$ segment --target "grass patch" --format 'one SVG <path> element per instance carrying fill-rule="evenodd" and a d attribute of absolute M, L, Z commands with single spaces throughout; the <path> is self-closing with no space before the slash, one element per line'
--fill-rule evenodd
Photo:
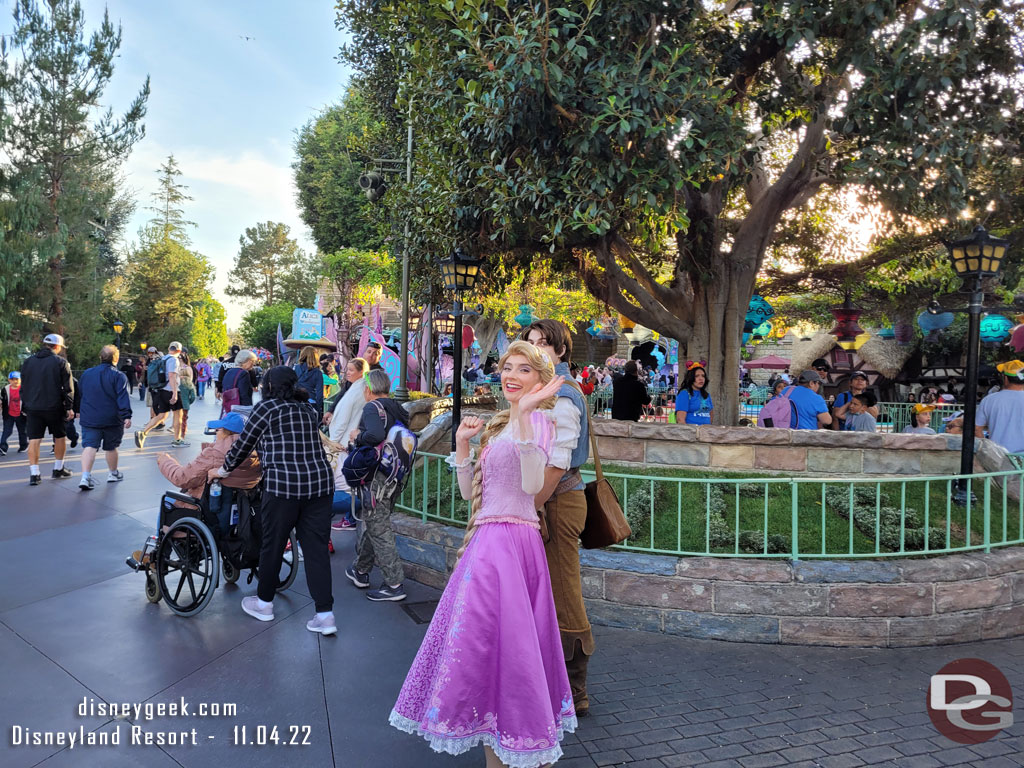
<path fill-rule="evenodd" d="M 690 554 L 788 554 L 792 553 L 793 513 L 793 483 L 778 475 L 664 468 L 638 468 L 606 463 L 604 469 L 609 478 L 634 532 L 624 546 L 650 552 Z M 829 483 L 811 479 L 797 483 L 797 534 L 799 554 L 862 555 L 954 549 L 983 543 L 985 528 L 983 482 L 974 483 L 978 500 L 968 510 L 949 501 L 950 485 L 945 481 L 919 481 L 909 478 L 904 481 L 843 480 Z M 418 516 L 425 508 L 429 519 L 463 526 L 468 518 L 468 503 L 462 500 L 453 484 L 454 476 L 442 460 L 429 458 L 418 466 L 399 500 L 399 510 Z M 990 486 L 991 542 L 1016 541 L 1024 537 L 1019 503 L 1009 500 L 1005 514 L 1001 488 Z"/>

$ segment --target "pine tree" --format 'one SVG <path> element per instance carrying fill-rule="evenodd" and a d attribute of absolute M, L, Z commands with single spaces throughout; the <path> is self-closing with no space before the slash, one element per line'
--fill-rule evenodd
<path fill-rule="evenodd" d="M 188 187 L 178 182 L 181 171 L 173 154 L 169 154 L 166 162 L 159 168 L 159 189 L 150 196 L 156 204 L 146 208 L 158 215 L 151 223 L 159 234 L 160 238 L 174 240 L 184 246 L 191 244 L 186 228 L 196 226 L 195 222 L 184 219 L 183 203 L 194 199 L 187 193 Z"/>
<path fill-rule="evenodd" d="M 67 304 L 89 295 L 97 307 L 102 281 L 96 262 L 97 218 L 106 219 L 113 199 L 112 171 L 144 134 L 142 122 L 149 93 L 149 78 L 122 117 L 115 118 L 110 108 L 94 121 L 92 114 L 111 79 L 122 32 L 105 15 L 100 26 L 86 42 L 84 15 L 78 0 L 46 0 L 45 10 L 34 0 L 17 0 L 14 11 L 13 56 L 4 47 L 0 52 L 0 97 L 4 108 L 3 141 L 9 163 L 3 179 L 7 191 L 18 190 L 29 195 L 24 202 L 16 198 L 6 212 L 16 228 L 12 247 L 19 251 L 14 270 L 24 270 L 17 284 L 26 289 L 26 275 L 31 275 L 35 297 L 52 327 L 63 334 L 68 326 Z"/>
<path fill-rule="evenodd" d="M 295 240 L 289 237 L 290 230 L 284 223 L 262 222 L 253 227 L 249 227 L 239 239 L 240 249 L 236 257 L 234 266 L 228 275 L 229 283 L 225 291 L 228 295 L 257 300 L 261 306 L 268 306 L 285 300 L 301 306 L 311 301 L 315 292 L 319 269 L 319 261 L 306 256 Z"/>

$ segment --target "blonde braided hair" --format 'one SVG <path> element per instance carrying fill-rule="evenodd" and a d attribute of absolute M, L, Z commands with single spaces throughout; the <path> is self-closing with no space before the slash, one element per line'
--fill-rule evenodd
<path fill-rule="evenodd" d="M 548 356 L 528 342 L 518 340 L 512 343 L 498 362 L 498 368 L 502 369 L 509 358 L 518 355 L 526 358 L 530 366 L 540 374 L 541 384 L 546 384 L 554 378 L 554 367 Z M 482 505 L 483 488 L 482 483 L 483 474 L 482 461 L 478 460 L 474 468 L 471 497 L 471 510 L 463 542 L 457 553 L 456 565 L 466 550 L 476 530 L 476 520 Z M 499 412 L 487 423 L 480 437 L 480 447 L 481 455 L 489 440 L 503 430 L 509 422 L 511 414 L 509 408 Z M 551 409 L 554 405 L 558 396 L 554 396 L 540 403 L 539 409 Z"/>

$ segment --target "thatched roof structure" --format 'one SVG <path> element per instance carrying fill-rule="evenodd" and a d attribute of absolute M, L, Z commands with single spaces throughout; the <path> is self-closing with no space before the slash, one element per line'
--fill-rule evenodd
<path fill-rule="evenodd" d="M 836 337 L 823 330 L 817 332 L 812 339 L 805 341 L 795 341 L 792 346 L 791 363 L 790 372 L 795 375 L 799 375 L 803 371 L 809 369 L 815 359 L 825 357 L 832 348 L 837 345 Z"/>
<path fill-rule="evenodd" d="M 900 345 L 894 340 L 886 340 L 877 336 L 873 336 L 857 350 L 857 355 L 870 367 L 888 379 L 895 380 L 913 353 L 914 345 Z"/>

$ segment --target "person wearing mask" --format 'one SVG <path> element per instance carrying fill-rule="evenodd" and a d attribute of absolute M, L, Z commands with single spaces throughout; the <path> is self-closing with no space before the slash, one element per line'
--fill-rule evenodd
<path fill-rule="evenodd" d="M 336 402 L 333 410 L 325 415 L 325 420 L 329 427 L 328 437 L 336 445 L 347 446 L 350 434 L 359 427 L 362 417 L 362 412 L 366 403 L 364 374 L 369 370 L 366 361 L 357 357 L 349 361 L 346 366 L 345 380 L 349 386 L 344 395 Z M 342 448 L 336 456 L 335 493 L 332 515 L 343 515 L 340 519 L 332 523 L 332 531 L 354 531 L 358 526 L 353 514 L 361 508 L 358 494 L 353 494 L 343 477 L 341 470 L 348 453 L 347 448 Z"/>
<path fill-rule="evenodd" d="M 695 425 L 710 424 L 713 412 L 713 402 L 707 391 L 707 377 L 706 370 L 698 361 L 688 366 L 683 382 L 675 401 L 675 415 L 677 424 L 688 424 Z"/>
<path fill-rule="evenodd" d="M 65 348 L 64 338 L 58 334 L 49 334 L 43 340 L 43 347 L 24 362 L 21 369 L 22 379 L 22 406 L 26 414 L 26 428 L 29 440 L 28 448 L 30 475 L 30 485 L 35 486 L 42 482 L 39 464 L 40 445 L 45 434 L 48 430 L 53 437 L 55 460 L 51 478 L 62 479 L 72 476 L 72 472 L 63 466 L 66 449 L 66 421 L 74 418 L 74 393 L 70 365 L 60 354 Z"/>
<path fill-rule="evenodd" d="M 851 402 L 858 395 L 867 393 L 869 380 L 867 375 L 862 371 L 854 371 L 850 377 L 848 390 L 841 393 L 834 398 L 832 414 L 833 418 L 832 429 L 845 430 L 845 418 Z M 880 411 L 874 401 L 868 409 L 868 413 L 877 420 Z M 877 400 L 872 396 L 871 400 Z"/>
<path fill-rule="evenodd" d="M 105 345 L 100 352 L 100 364 L 83 372 L 80 382 L 81 399 L 80 414 L 83 447 L 82 460 L 82 477 L 78 487 L 85 492 L 94 489 L 96 484 L 92 476 L 92 471 L 97 452 L 102 448 L 105 452 L 108 471 L 106 482 L 111 483 L 123 480 L 123 474 L 118 468 L 118 448 L 122 441 L 125 430 L 131 427 L 132 412 L 127 377 L 117 369 L 119 351 L 112 345 Z"/>
<path fill-rule="evenodd" d="M 16 427 L 19 443 L 18 454 L 28 450 L 28 442 L 26 416 L 23 411 L 21 395 L 21 374 L 17 371 L 11 371 L 8 376 L 8 386 L 0 390 L 0 402 L 2 406 L 3 426 L 0 438 L 0 456 L 6 455 L 9 447 L 8 441 Z"/>
<path fill-rule="evenodd" d="M 169 344 L 167 355 L 161 358 L 158 365 L 151 364 L 148 373 L 148 381 L 151 391 L 154 415 L 141 430 L 134 431 L 135 446 L 139 449 L 143 449 L 149 432 L 165 421 L 168 413 L 173 415 L 173 432 L 176 444 L 180 430 L 182 405 L 179 395 L 181 342 L 174 341 Z"/>
<path fill-rule="evenodd" d="M 298 379 L 298 386 L 310 394 L 311 400 L 318 414 L 324 413 L 323 401 L 324 377 L 320 367 L 319 352 L 315 347 L 307 345 L 300 350 L 299 361 L 295 368 Z"/>
<path fill-rule="evenodd" d="M 345 573 L 357 588 L 369 588 L 371 571 L 375 565 L 382 570 L 381 588 L 367 592 L 367 599 L 374 601 L 402 601 L 408 596 L 403 587 L 404 571 L 397 552 L 391 518 L 394 510 L 394 497 L 377 499 L 374 505 L 363 495 L 362 520 L 359 525 L 355 560 Z M 365 401 L 359 426 L 350 432 L 349 437 L 352 446 L 365 446 L 378 447 L 385 439 L 389 431 L 396 423 L 407 424 L 408 416 L 403 407 L 390 397 L 391 382 L 386 372 L 378 369 L 369 371 L 364 396 Z"/>
<path fill-rule="evenodd" d="M 635 360 L 630 360 L 625 364 L 624 373 L 613 381 L 612 419 L 638 422 L 643 412 L 643 408 L 651 403 L 651 398 L 644 383 L 639 377 L 639 366 Z"/>
<path fill-rule="evenodd" d="M 828 411 L 828 407 L 820 393 L 823 381 L 816 370 L 806 370 L 798 376 L 797 385 L 789 390 L 789 398 L 796 410 L 796 423 L 792 428 L 810 430 L 831 426 L 832 418 Z"/>
<path fill-rule="evenodd" d="M 273 604 L 285 548 L 291 529 L 295 529 L 303 554 L 307 586 L 315 607 L 315 615 L 306 625 L 308 631 L 329 635 L 337 633 L 334 615 L 329 551 L 331 510 L 334 488 L 333 475 L 319 433 L 321 417 L 309 402 L 309 394 L 298 387 L 297 373 L 286 366 L 275 366 L 263 376 L 262 399 L 254 407 L 239 438 L 227 453 L 222 467 L 210 470 L 209 479 L 226 478 L 256 450 L 262 467 L 264 492 L 261 507 L 263 537 L 260 555 L 258 595 L 242 598 L 242 610 L 259 621 L 273 621 Z"/>
<path fill-rule="evenodd" d="M 978 407 L 975 432 L 978 437 L 983 437 L 986 427 L 992 441 L 1003 447 L 1009 453 L 1024 453 L 1024 362 L 1017 359 L 997 365 L 997 370 L 1002 376 L 1002 388 L 997 392 L 984 396 Z"/>
<path fill-rule="evenodd" d="M 565 663 L 577 716 L 586 716 L 589 712 L 587 673 L 589 661 L 595 650 L 595 644 L 582 593 L 582 576 L 579 555 L 579 539 L 586 521 L 587 505 L 580 469 L 590 457 L 590 440 L 588 406 L 580 388 L 571 379 L 569 362 L 572 352 L 572 337 L 566 325 L 554 319 L 541 319 L 524 328 L 520 337 L 545 354 L 554 366 L 554 377 L 563 379 L 551 411 L 555 425 L 555 433 L 544 471 L 544 485 L 535 497 L 535 508 L 540 511 L 542 534 Z M 511 348 L 502 359 L 507 363 Z M 508 371 L 503 370 L 502 377 L 506 378 Z"/>

